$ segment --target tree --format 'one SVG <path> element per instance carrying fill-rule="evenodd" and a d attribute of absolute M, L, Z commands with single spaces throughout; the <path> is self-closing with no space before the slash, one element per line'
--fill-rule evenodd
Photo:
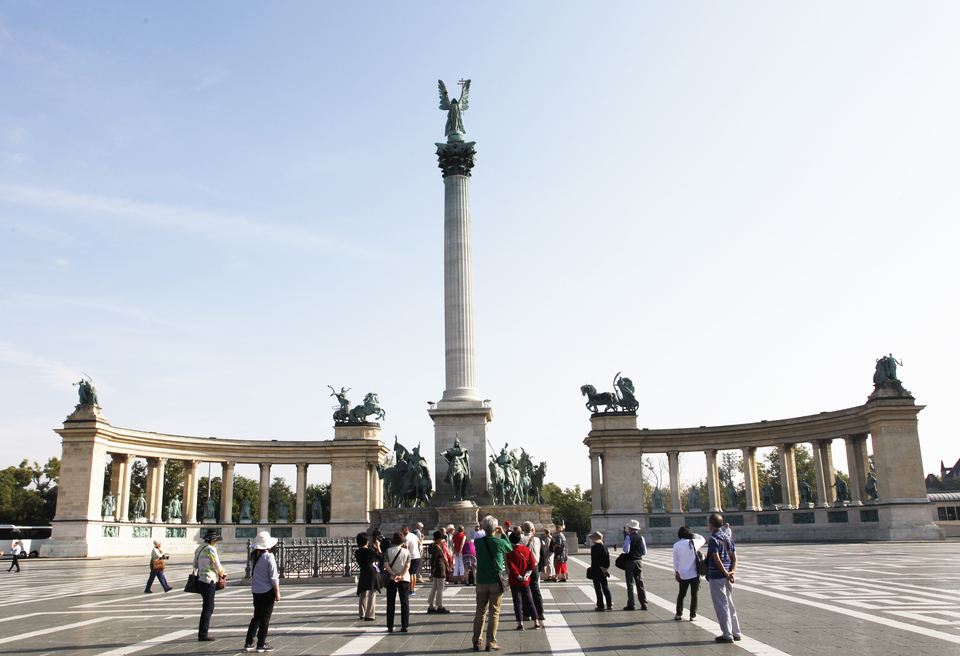
<path fill-rule="evenodd" d="M 46 465 L 42 466 L 35 462 L 31 466 L 27 460 L 23 460 L 17 468 L 12 466 L 0 471 L 0 523 L 24 525 L 49 525 L 55 514 L 60 463 L 57 458 L 50 458 Z"/>
<path fill-rule="evenodd" d="M 306 519 L 308 522 L 312 521 L 312 505 L 315 498 L 319 496 L 322 509 L 320 523 L 324 523 L 329 522 L 330 515 L 331 493 L 331 487 L 330 483 L 308 485 L 306 489 Z"/>
<path fill-rule="evenodd" d="M 553 506 L 552 518 L 555 524 L 559 527 L 560 523 L 564 522 L 569 530 L 574 531 L 579 535 L 584 535 L 590 532 L 590 525 L 591 503 L 585 499 L 585 495 L 581 490 L 579 485 L 563 490 L 553 482 L 544 484 L 543 493 L 545 504 Z"/>

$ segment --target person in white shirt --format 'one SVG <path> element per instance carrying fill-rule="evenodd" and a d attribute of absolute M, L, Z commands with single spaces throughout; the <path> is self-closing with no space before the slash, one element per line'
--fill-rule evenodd
<path fill-rule="evenodd" d="M 410 532 L 409 525 L 404 525 L 402 528 L 404 543 L 410 555 L 409 580 L 409 596 L 415 596 L 415 587 L 421 563 L 421 539 L 414 533 Z"/>
<path fill-rule="evenodd" d="M 682 526 L 678 532 L 679 540 L 673 545 L 673 561 L 676 580 L 679 584 L 679 592 L 674 620 L 678 621 L 682 620 L 683 603 L 688 587 L 691 592 L 690 617 L 691 622 L 697 618 L 698 593 L 700 580 L 697 570 L 697 552 L 706 542 L 705 538 L 695 533 L 687 526 Z"/>

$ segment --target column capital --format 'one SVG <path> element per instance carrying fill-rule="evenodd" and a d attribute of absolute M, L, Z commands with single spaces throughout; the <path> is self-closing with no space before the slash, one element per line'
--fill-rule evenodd
<path fill-rule="evenodd" d="M 475 142 L 448 142 L 444 143 L 436 143 L 439 166 L 443 172 L 443 178 L 456 175 L 471 177 L 471 171 L 475 164 Z"/>

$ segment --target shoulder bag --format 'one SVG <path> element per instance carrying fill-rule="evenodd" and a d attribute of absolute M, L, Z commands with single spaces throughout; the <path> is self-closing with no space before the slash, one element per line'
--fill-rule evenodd
<path fill-rule="evenodd" d="M 509 574 L 506 567 L 502 567 L 498 572 L 499 580 L 503 593 L 509 588 Z M 484 537 L 483 540 L 492 564 L 496 564 L 492 551 L 487 541 L 489 537 Z"/>

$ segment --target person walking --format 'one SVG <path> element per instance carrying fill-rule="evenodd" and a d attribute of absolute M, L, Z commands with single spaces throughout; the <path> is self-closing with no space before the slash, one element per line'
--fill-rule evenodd
<path fill-rule="evenodd" d="M 267 531 L 262 531 L 252 546 L 251 563 L 251 591 L 253 596 L 254 614 L 249 625 L 245 641 L 244 652 L 254 652 L 254 636 L 257 640 L 256 649 L 258 653 L 271 652 L 275 649 L 266 642 L 270 621 L 275 603 L 281 599 L 279 588 L 279 575 L 276 560 L 270 550 L 277 544 L 277 539 L 272 537 Z"/>
<path fill-rule="evenodd" d="M 642 566 L 641 561 L 646 552 L 645 540 L 640 534 L 640 523 L 636 520 L 632 520 L 628 523 L 629 535 L 629 549 L 625 545 L 624 552 L 628 554 L 624 572 L 627 585 L 628 601 L 623 610 L 628 611 L 636 610 L 634 594 L 634 585 L 637 589 L 636 596 L 642 611 L 647 611 L 647 605 L 644 584 L 642 578 Z"/>
<path fill-rule="evenodd" d="M 216 639 L 208 635 L 210 622 L 215 606 L 215 594 L 219 580 L 225 581 L 226 574 L 219 560 L 216 544 L 221 538 L 220 529 L 208 529 L 203 536 L 204 544 L 196 550 L 193 563 L 193 567 L 197 574 L 197 587 L 203 601 L 199 623 L 198 636 L 198 641 L 212 641 Z"/>
<path fill-rule="evenodd" d="M 533 617 L 535 630 L 541 628 L 530 587 L 530 580 L 537 567 L 532 554 L 528 548 L 521 544 L 522 536 L 520 532 L 514 531 L 509 534 L 509 541 L 513 547 L 512 551 L 505 556 L 505 563 L 509 576 L 509 580 L 517 625 L 517 630 L 524 630 L 523 619 Z"/>
<path fill-rule="evenodd" d="M 542 596 L 540 588 L 540 582 L 542 569 L 543 547 L 542 542 L 536 534 L 535 528 L 532 522 L 526 520 L 522 525 L 521 544 L 529 549 L 535 561 L 535 566 L 530 578 L 529 586 L 531 594 L 537 614 L 536 619 L 541 622 L 545 620 Z M 525 620 L 530 618 L 524 617 Z"/>
<path fill-rule="evenodd" d="M 387 583 L 387 602 L 386 606 L 387 618 L 387 629 L 391 634 L 394 630 L 396 601 L 399 595 L 401 614 L 401 632 L 408 633 L 409 617 L 409 593 L 411 577 L 410 571 L 411 557 L 409 550 L 404 546 L 404 535 L 400 532 L 396 532 L 393 537 L 391 546 L 387 551 L 384 558 L 385 571 L 393 577 Z"/>
<path fill-rule="evenodd" d="M 698 595 L 700 580 L 697 568 L 697 552 L 705 543 L 705 539 L 692 531 L 688 526 L 682 526 L 678 532 L 678 540 L 673 547 L 673 563 L 676 580 L 679 584 L 679 589 L 674 620 L 678 621 L 682 620 L 683 603 L 688 587 L 691 593 L 690 621 L 697 619 Z"/>
<path fill-rule="evenodd" d="M 476 610 L 473 625 L 473 651 L 480 651 L 485 622 L 487 626 L 487 640 L 486 651 L 500 651 L 501 647 L 495 642 L 504 588 L 499 575 L 504 571 L 504 555 L 512 551 L 511 545 L 506 539 L 503 531 L 494 517 L 488 515 L 481 520 L 484 536 L 476 540 L 477 559 Z"/>
<path fill-rule="evenodd" d="M 8 571 L 9 572 L 15 568 L 18 573 L 21 571 L 19 561 L 24 553 L 23 542 L 18 540 L 13 546 L 11 551 L 12 559 L 12 563 Z"/>
<path fill-rule="evenodd" d="M 165 568 L 165 560 L 170 557 L 161 550 L 161 540 L 153 540 L 154 547 L 151 552 L 150 569 L 150 574 L 145 588 L 144 593 L 152 593 L 151 587 L 155 579 L 159 581 L 165 592 L 169 592 L 172 588 L 167 583 L 164 572 Z"/>
<path fill-rule="evenodd" d="M 601 532 L 595 531 L 587 535 L 593 542 L 591 549 L 591 570 L 593 578 L 593 583 L 597 600 L 596 611 L 612 610 L 612 598 L 607 579 L 610 562 L 609 554 L 606 547 L 603 543 L 603 536 Z"/>
<path fill-rule="evenodd" d="M 721 514 L 713 513 L 708 520 L 712 533 L 708 543 L 708 572 L 707 576 L 714 608 L 722 633 L 714 639 L 718 642 L 729 643 L 741 640 L 740 626 L 732 597 L 732 586 L 735 582 L 735 571 L 737 567 L 737 560 L 734 541 L 722 531 L 723 520 Z"/>
<path fill-rule="evenodd" d="M 359 568 L 357 588 L 357 593 L 359 600 L 359 618 L 364 621 L 375 621 L 375 596 L 380 590 L 379 574 L 376 564 L 380 557 L 376 549 L 371 547 L 367 533 L 361 532 L 355 537 L 358 548 L 355 552 L 355 558 Z"/>
<path fill-rule="evenodd" d="M 449 561 L 447 556 L 443 530 L 433 532 L 434 542 L 427 548 L 431 558 L 432 587 L 428 597 L 428 613 L 450 613 L 443 605 L 443 595 L 447 574 L 449 570 Z"/>

